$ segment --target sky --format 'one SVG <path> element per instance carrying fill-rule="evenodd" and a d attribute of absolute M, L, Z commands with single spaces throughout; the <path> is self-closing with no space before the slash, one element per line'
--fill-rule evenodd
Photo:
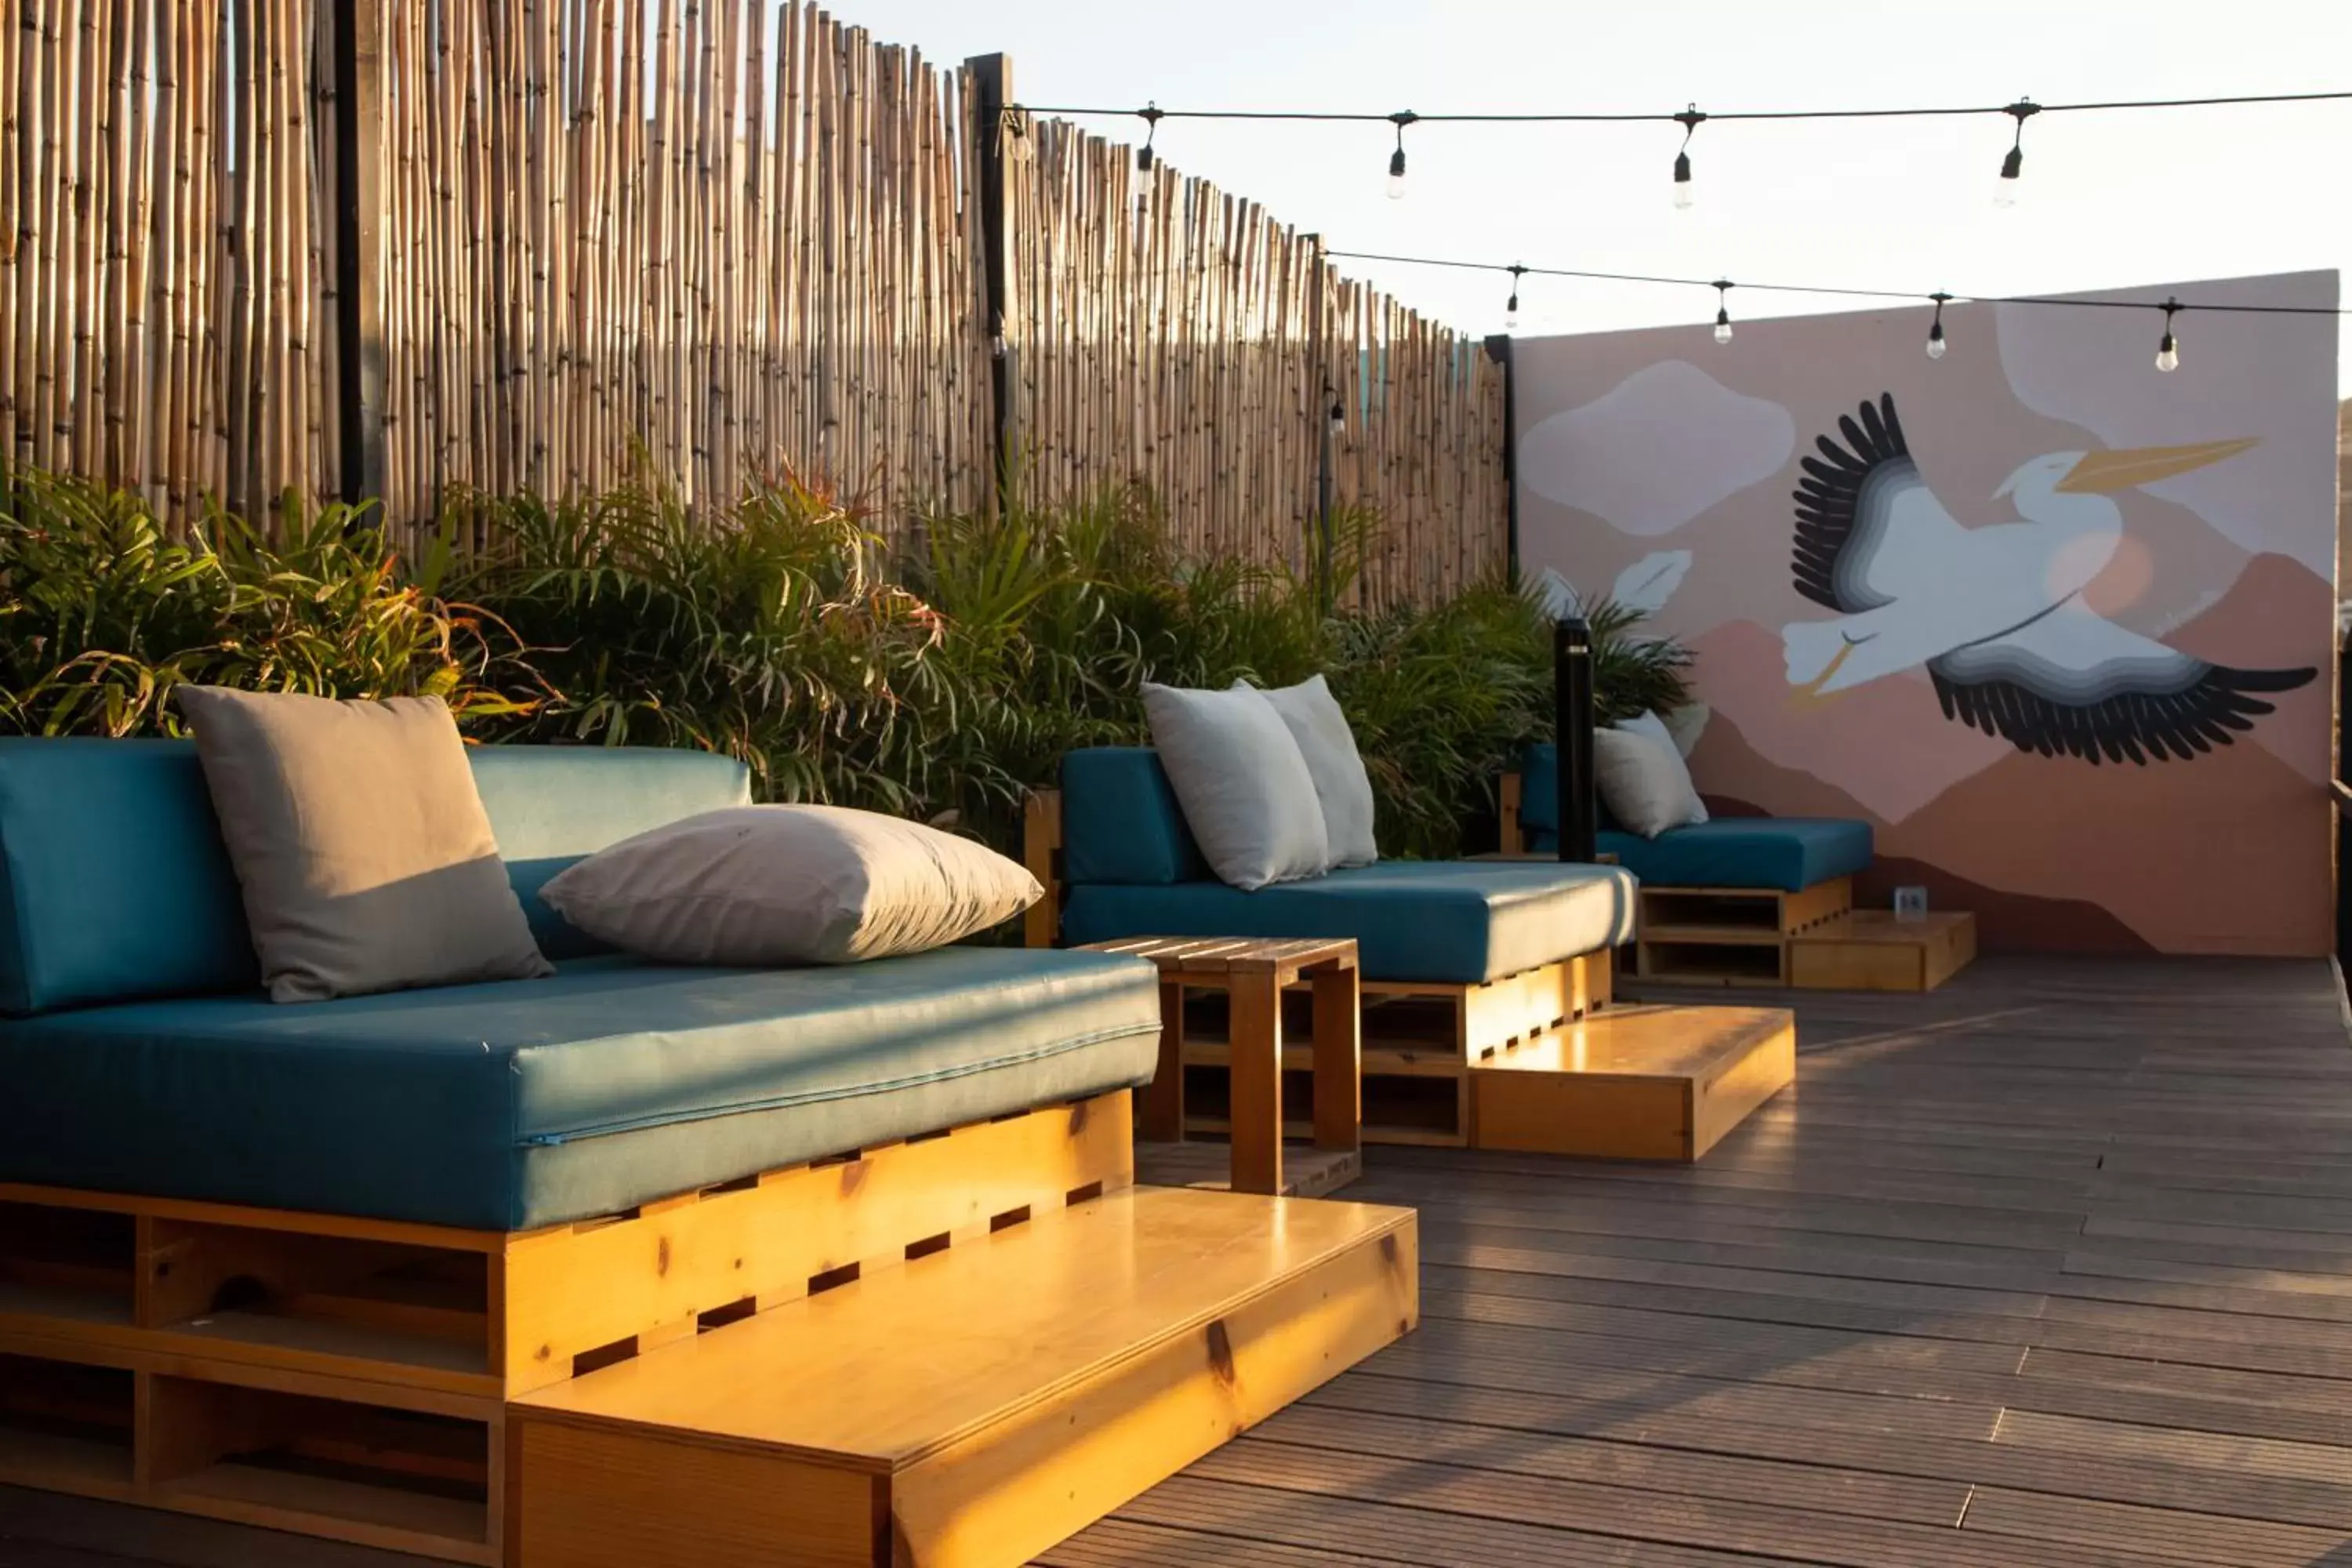
<path fill-rule="evenodd" d="M 1385 197 L 1391 126 L 1166 121 L 1157 142 L 1162 155 L 1342 249 L 1650 274 L 1979 294 L 2106 289 L 2352 265 L 2352 193 L 2340 156 L 2352 143 L 2352 102 L 2039 116 L 2026 125 L 2020 204 L 2002 210 L 1991 199 L 2012 126 L 2006 118 L 1701 125 L 1692 144 L 1697 203 L 1674 209 L 1670 169 L 1682 135 L 1674 125 L 1501 127 L 1433 125 L 1408 130 L 1409 195 Z M 2352 89 L 2352 5 L 2343 0 L 1983 0 L 1965 8 L 1884 0 L 1549 5 L 1528 0 L 1186 0 L 1181 5 L 1113 5 L 1082 0 L 837 0 L 835 15 L 943 63 L 990 51 L 1011 56 L 1016 98 L 1038 105 L 1518 111 L 1811 109 L 2184 97 Z M 1712 319 L 1713 290 L 1529 278 L 1521 290 L 1521 333 L 1581 332 Z M 1351 261 L 1340 265 L 1439 319 L 1476 333 L 1503 330 L 1505 276 Z M 1735 318 L 1859 308 L 1864 301 L 1735 294 Z M 2340 385 L 2352 391 L 2352 323 L 2337 323 Z M 1139 140 L 1140 121 L 1129 118 L 1082 122 L 1118 140 Z M 2195 321 L 2181 319 L 2183 366 L 2194 364 Z"/>

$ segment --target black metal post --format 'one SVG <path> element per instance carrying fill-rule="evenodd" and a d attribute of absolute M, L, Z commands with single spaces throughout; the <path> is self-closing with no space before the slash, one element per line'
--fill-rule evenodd
<path fill-rule="evenodd" d="M 383 82 L 380 0 L 334 0 L 332 14 L 334 84 L 333 119 L 336 195 L 335 326 L 338 337 L 337 406 L 342 499 L 353 505 L 382 497 L 384 468 L 385 352 L 379 287 Z"/>
<path fill-rule="evenodd" d="M 1555 626 L 1555 671 L 1559 856 L 1563 862 L 1591 863 L 1598 854 L 1593 754 L 1593 668 L 1590 626 L 1580 615 L 1559 620 Z"/>
<path fill-rule="evenodd" d="M 1310 341 L 1313 362 L 1322 372 L 1320 402 L 1312 414 L 1320 430 L 1317 487 L 1316 540 L 1319 608 L 1327 617 L 1335 611 L 1333 516 L 1335 488 L 1335 416 L 1338 407 L 1326 332 L 1328 279 L 1321 235 L 1304 236 L 1313 246 L 1313 289 Z"/>
<path fill-rule="evenodd" d="M 1491 335 L 1485 340 L 1486 353 L 1503 368 L 1504 376 L 1504 406 L 1501 460 L 1507 500 L 1507 563 L 1516 580 L 1519 563 L 1519 506 L 1516 473 L 1517 447 L 1516 427 L 1516 376 L 1512 338 L 1507 335 Z"/>
<path fill-rule="evenodd" d="M 1014 101 L 1010 58 L 1001 53 L 969 58 L 964 64 L 972 76 L 979 146 L 975 149 L 982 233 L 981 264 L 983 275 L 985 321 L 991 355 L 994 491 L 1000 510 L 1010 507 L 1013 498 L 1016 434 L 1013 353 L 1007 335 L 1007 252 L 1005 221 L 1006 139 L 1015 133 L 1007 107 Z"/>

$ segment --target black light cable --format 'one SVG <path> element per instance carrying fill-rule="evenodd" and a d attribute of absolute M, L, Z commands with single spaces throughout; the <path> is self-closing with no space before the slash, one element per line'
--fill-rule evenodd
<path fill-rule="evenodd" d="M 1179 109 L 1157 111 L 1164 118 L 1270 121 L 1529 124 L 1534 123 L 1681 123 L 1694 110 L 1671 112 L 1448 112 L 1432 113 L 1287 110 Z M 2352 89 L 2295 93 L 2223 95 L 2175 99 L 2123 100 L 2033 104 L 2031 113 L 2105 112 L 2350 101 Z M 1709 121 L 1736 121 L 1928 118 L 2001 115 L 2015 116 L 2019 103 L 1819 110 L 1773 110 L 1716 111 L 1703 116 Z M 1140 112 L 1132 107 L 1024 105 L 1007 107 L 1030 115 L 1055 115 L 1076 118 L 1135 118 Z"/>
<path fill-rule="evenodd" d="M 1733 286 L 1770 292 L 1935 303 L 1938 294 L 1931 291 L 1742 280 Z M 2073 296 L 1968 294 L 1955 292 L 1943 295 L 1948 302 L 2045 305 L 2130 310 L 2162 310 L 2163 301 L 2089 299 Z M 1729 281 L 1687 277 L 1531 266 L 1520 268 L 1526 276 L 1714 289 Z M 1507 273 L 1522 265 L 1380 253 L 1331 250 L 1321 253 L 1328 258 Z M 2307 306 L 2175 300 L 2179 310 L 2340 317 L 2352 312 L 2352 307 Z"/>
<path fill-rule="evenodd" d="M 1957 302 L 2053 306 L 2163 311 L 2164 323 L 2156 368 L 2169 374 L 2180 363 L 2173 318 L 2186 310 L 2247 314 L 2343 317 L 2347 307 L 2185 302 L 2173 296 L 2161 302 L 2043 295 L 1961 295 L 1939 289 L 1932 292 L 1714 279 L 1551 268 L 1333 250 L 1320 253 L 1328 258 L 1502 272 L 1513 279 L 1507 322 L 1515 326 L 1520 280 L 1528 275 L 1713 289 L 1718 293 L 1718 309 L 1714 327 L 1715 342 L 1727 345 L 1736 335 L 1727 307 L 1728 289 L 1738 286 L 1777 292 L 1928 303 L 1935 308 L 1926 345 L 1929 359 L 1942 359 L 1948 348 L 1943 324 L 1944 306 Z"/>

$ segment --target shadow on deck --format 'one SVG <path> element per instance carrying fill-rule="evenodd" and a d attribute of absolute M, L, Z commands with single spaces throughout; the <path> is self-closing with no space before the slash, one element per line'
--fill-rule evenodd
<path fill-rule="evenodd" d="M 1425 1316 L 1420 1331 L 1046 1555 L 1061 1568 L 1125 1565 L 1597 1564 L 1704 1568 L 1795 1560 L 1874 1568 L 1979 1568 L 1997 1564 L 2352 1564 L 2352 1064 L 2331 974 L 2323 963 L 1987 961 L 1930 996 L 1800 995 L 1801 1080 L 1696 1168 L 1605 1165 L 1526 1156 L 1380 1148 L 1348 1196 L 1420 1207 Z M 410 1559 L 0 1489 L 0 1568 L 121 1568 L 147 1563 L 390 1568 Z"/>

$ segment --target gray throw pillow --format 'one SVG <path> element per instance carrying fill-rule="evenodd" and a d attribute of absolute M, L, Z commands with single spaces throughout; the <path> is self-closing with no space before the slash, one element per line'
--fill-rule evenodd
<path fill-rule="evenodd" d="M 1176 689 L 1146 682 L 1141 691 L 1154 744 L 1195 839 L 1220 879 L 1250 891 L 1275 882 L 1318 876 L 1329 868 L 1328 840 L 1313 776 L 1289 728 L 1264 693 L 1247 687 L 1220 690 Z"/>
<path fill-rule="evenodd" d="M 1646 838 L 1705 817 L 1691 816 L 1697 803 L 1689 787 L 1687 775 L 1670 742 L 1624 728 L 1599 728 L 1593 733 L 1596 791 L 1612 818 L 1626 830 Z"/>
<path fill-rule="evenodd" d="M 572 924 L 617 948 L 667 962 L 744 967 L 847 963 L 925 952 L 980 932 L 1018 914 L 1044 895 L 1025 868 L 973 841 L 877 813 L 823 805 L 750 805 L 703 813 L 626 839 L 572 865 L 545 884 L 541 896 Z"/>
<path fill-rule="evenodd" d="M 437 697 L 343 701 L 302 695 L 182 685 L 175 698 L 192 727 L 213 804 L 241 889 L 250 931 L 273 1002 L 307 1002 L 407 988 L 545 976 L 554 972 L 537 948 L 511 887 L 452 717 Z"/>
<path fill-rule="evenodd" d="M 1370 780 L 1346 718 L 1321 673 L 1303 683 L 1283 689 L 1263 689 L 1263 694 L 1276 709 L 1297 743 L 1313 781 L 1325 822 L 1330 864 L 1339 868 L 1372 865 L 1379 858 L 1374 830 L 1375 802 Z"/>

